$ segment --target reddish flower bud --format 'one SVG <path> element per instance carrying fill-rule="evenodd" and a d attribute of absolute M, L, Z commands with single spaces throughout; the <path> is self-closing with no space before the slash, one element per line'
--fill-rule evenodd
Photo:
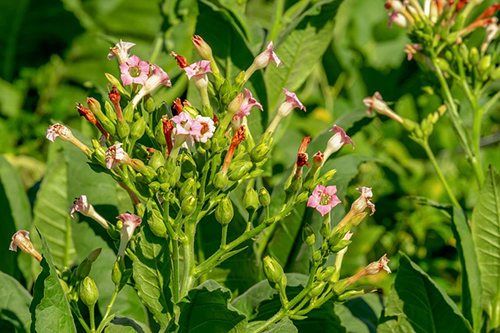
<path fill-rule="evenodd" d="M 179 67 L 182 69 L 190 66 L 189 62 L 187 60 L 184 56 L 177 55 L 176 53 L 172 51 L 170 54 L 171 56 L 175 57 L 176 60 Z"/>

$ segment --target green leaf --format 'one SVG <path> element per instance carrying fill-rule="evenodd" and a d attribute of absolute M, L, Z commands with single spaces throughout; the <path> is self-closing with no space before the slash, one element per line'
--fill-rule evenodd
<path fill-rule="evenodd" d="M 403 253 L 401 253 L 400 265 L 395 282 L 394 287 L 390 294 L 388 303 L 385 310 L 385 316 L 387 320 L 379 327 L 379 331 L 384 332 L 402 332 L 413 331 L 418 333 L 436 332 L 434 333 L 463 332 L 471 332 L 472 328 L 468 322 L 463 316 L 456 305 L 451 299 L 419 266 L 414 263 Z"/>
<path fill-rule="evenodd" d="M 16 171 L 1 154 L 0 156 L 0 219 L 2 222 L 2 233 L 0 233 L 0 246 L 4 249 L 8 249 L 13 234 L 18 230 L 29 230 L 31 222 L 31 210 L 27 196 L 18 175 Z M 19 276 L 18 263 L 21 261 L 29 261 L 29 256 L 25 254 L 16 255 L 16 253 L 11 251 L 0 251 L 0 260 L 2 263 L 0 270 L 13 276 Z M 23 269 L 25 279 L 29 280 L 30 275 L 28 269 L 25 273 Z"/>
<path fill-rule="evenodd" d="M 333 35 L 334 21 L 338 7 L 342 2 L 342 0 L 328 1 L 322 1 L 316 4 L 299 18 L 297 25 L 290 26 L 293 30 L 285 32 L 283 36 L 276 42 L 276 52 L 278 56 L 283 63 L 283 67 L 278 67 L 271 65 L 266 69 L 265 78 L 269 100 L 269 110 L 273 111 L 284 96 L 282 88 L 284 87 L 291 91 L 297 90 L 307 79 L 326 50 L 332 39 Z"/>
<path fill-rule="evenodd" d="M 8 326 L 18 332 L 29 332 L 29 324 L 31 317 L 29 310 L 29 307 L 32 300 L 32 297 L 26 289 L 15 279 L 9 275 L 0 271 L 0 328 L 5 331 L 4 326 Z"/>
<path fill-rule="evenodd" d="M 143 304 L 147 307 L 163 330 L 167 327 L 173 310 L 171 308 L 171 293 L 169 288 L 170 268 L 170 259 L 168 249 L 168 242 L 153 235 L 148 227 L 142 227 L 138 235 L 135 257 L 133 261 L 133 276 L 138 295 Z"/>
<path fill-rule="evenodd" d="M 362 333 L 367 332 L 373 333 L 377 332 L 377 327 L 383 308 L 383 304 L 381 296 L 377 294 L 365 294 L 365 295 L 351 299 L 343 304 L 335 306 L 335 312 L 340 319 L 343 326 L 347 327 L 350 332 Z"/>
<path fill-rule="evenodd" d="M 62 154 L 62 145 L 70 143 L 57 141 L 51 147 L 51 159 L 47 168 L 47 172 L 41 184 L 40 189 L 37 194 L 34 209 L 34 216 L 33 223 L 45 239 L 51 251 L 55 266 L 60 268 L 69 267 L 75 259 L 75 249 L 71 235 L 70 214 L 69 216 L 70 200 L 67 194 L 68 185 L 67 174 L 67 167 Z M 38 244 L 38 239 L 33 237 L 34 244 Z"/>
<path fill-rule="evenodd" d="M 59 280 L 58 274 L 53 262 L 48 243 L 40 233 L 43 259 L 41 262 L 42 270 L 35 283 L 33 300 L 30 307 L 32 323 L 31 324 L 31 331 L 39 333 L 59 331 L 60 332 L 76 333 L 76 329 L 71 312 L 69 303 Z"/>
<path fill-rule="evenodd" d="M 285 317 L 278 322 L 274 324 L 269 325 L 263 332 L 264 333 L 294 333 L 298 332 L 297 328 L 293 323 L 288 317 Z M 263 321 L 254 321 L 256 322 L 251 322 L 247 327 L 247 333 L 251 333 L 265 322 Z"/>
<path fill-rule="evenodd" d="M 472 236 L 475 244 L 479 268 L 481 273 L 482 292 L 482 303 L 491 320 L 492 327 L 496 327 L 500 325 L 500 176 L 494 168 L 490 166 L 484 185 L 472 214 Z"/>
<path fill-rule="evenodd" d="M 474 328 L 474 332 L 479 332 L 481 327 L 482 304 L 481 303 L 482 289 L 481 284 L 477 281 L 481 281 L 481 277 L 475 247 L 472 236 L 465 214 L 457 208 L 453 208 L 452 229 L 457 242 L 457 250 L 460 258 L 462 269 L 462 307 L 464 315 L 469 321 Z"/>
<path fill-rule="evenodd" d="M 147 326 L 141 323 L 137 322 L 130 318 L 124 317 L 115 317 L 106 327 L 104 331 L 106 333 L 135 333 L 133 332 L 142 333 L 150 333 L 151 331 Z"/>
<path fill-rule="evenodd" d="M 215 333 L 242 332 L 246 332 L 246 317 L 233 309 L 228 303 L 231 296 L 229 289 L 223 287 L 213 280 L 208 280 L 200 285 L 196 288 L 189 291 L 188 295 L 179 303 L 180 313 L 177 332 L 203 333 L 208 332 Z"/>

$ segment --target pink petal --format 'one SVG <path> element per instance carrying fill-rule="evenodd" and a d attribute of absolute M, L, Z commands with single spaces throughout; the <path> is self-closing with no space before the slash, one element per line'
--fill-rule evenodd
<path fill-rule="evenodd" d="M 314 208 L 318 206 L 319 204 L 319 198 L 313 194 L 313 195 L 310 196 L 307 205 L 307 207 L 311 207 Z"/>
<path fill-rule="evenodd" d="M 316 208 L 321 214 L 323 216 L 330 212 L 332 208 L 330 205 L 318 205 Z"/>

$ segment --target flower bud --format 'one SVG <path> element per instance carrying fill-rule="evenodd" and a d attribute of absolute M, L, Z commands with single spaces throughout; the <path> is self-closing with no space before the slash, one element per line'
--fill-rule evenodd
<path fill-rule="evenodd" d="M 220 172 L 216 174 L 214 178 L 213 183 L 216 188 L 220 190 L 224 189 L 228 183 L 228 177 L 226 173 Z"/>
<path fill-rule="evenodd" d="M 327 172 L 321 177 L 319 179 L 317 182 L 319 184 L 324 184 L 328 183 L 333 178 L 336 173 L 338 171 L 334 169 Z"/>
<path fill-rule="evenodd" d="M 228 108 L 228 113 L 232 115 L 236 114 L 239 110 L 245 98 L 244 94 L 242 93 L 240 93 L 229 103 Z"/>
<path fill-rule="evenodd" d="M 312 299 L 318 297 L 322 292 L 323 291 L 326 284 L 326 283 L 322 281 L 315 286 L 308 292 L 307 296 Z"/>
<path fill-rule="evenodd" d="M 155 138 L 159 145 L 166 146 L 167 144 L 165 137 L 165 135 L 163 129 L 163 122 L 161 121 L 160 120 L 156 126 L 155 125 L 154 134 Z"/>
<path fill-rule="evenodd" d="M 300 193 L 297 198 L 296 201 L 297 204 L 300 204 L 308 201 L 309 199 L 309 192 L 305 191 L 301 193 Z"/>
<path fill-rule="evenodd" d="M 181 169 L 181 173 L 186 179 L 194 177 L 198 176 L 197 175 L 197 168 L 196 164 L 192 158 L 188 155 L 184 154 L 182 156 Z"/>
<path fill-rule="evenodd" d="M 169 176 L 168 172 L 167 171 L 164 166 L 161 166 L 156 169 L 158 181 L 159 180 L 161 184 L 168 182 Z"/>
<path fill-rule="evenodd" d="M 98 248 L 90 253 L 80 264 L 77 268 L 75 272 L 76 278 L 79 280 L 81 280 L 88 276 L 90 272 L 93 262 L 97 259 L 101 252 L 102 248 Z"/>
<path fill-rule="evenodd" d="M 480 60 L 478 67 L 480 73 L 484 73 L 488 71 L 490 69 L 491 63 L 492 58 L 490 54 L 486 55 Z"/>
<path fill-rule="evenodd" d="M 101 146 L 95 148 L 92 156 L 94 160 L 98 162 L 100 165 L 104 165 L 106 164 L 105 160 L 105 156 L 106 152 L 103 147 L 99 147 Z"/>
<path fill-rule="evenodd" d="M 437 66 L 441 69 L 441 71 L 445 72 L 449 72 L 450 71 L 450 67 L 448 62 L 445 59 L 441 58 L 437 58 L 436 61 Z"/>
<path fill-rule="evenodd" d="M 269 206 L 271 202 L 271 198 L 269 193 L 265 187 L 264 187 L 259 190 L 259 201 L 262 206 L 265 207 Z"/>
<path fill-rule="evenodd" d="M 208 44 L 200 37 L 200 36 L 196 35 L 192 37 L 192 41 L 197 50 L 201 57 L 202 58 L 206 60 L 213 60 L 212 50 Z"/>
<path fill-rule="evenodd" d="M 130 129 L 128 124 L 125 122 L 118 122 L 117 127 L 117 131 L 118 135 L 122 140 L 126 138 L 127 138 L 130 133 Z"/>
<path fill-rule="evenodd" d="M 112 277 L 111 275 L 112 280 L 116 287 L 118 287 L 119 286 L 121 282 L 122 274 L 119 263 L 117 260 L 114 264 L 112 271 Z"/>
<path fill-rule="evenodd" d="M 163 167 L 165 163 L 165 159 L 161 151 L 155 151 L 151 157 L 148 163 L 148 165 L 154 169 L 156 171 L 161 167 Z"/>
<path fill-rule="evenodd" d="M 195 196 L 196 194 L 196 182 L 194 178 L 188 178 L 184 183 L 181 188 L 179 193 L 179 197 L 180 201 L 183 201 L 186 197 L 191 196 Z"/>
<path fill-rule="evenodd" d="M 233 171 L 230 171 L 228 178 L 233 181 L 237 181 L 244 177 L 250 170 L 253 166 L 253 163 L 249 161 L 239 161 L 232 163 L 230 169 Z"/>
<path fill-rule="evenodd" d="M 283 270 L 280 264 L 274 259 L 269 256 L 266 256 L 263 261 L 264 261 L 264 272 L 266 277 L 269 281 L 269 282 L 278 284 L 282 282 L 284 274 Z"/>
<path fill-rule="evenodd" d="M 131 122 L 132 122 L 134 114 L 134 108 L 132 103 L 129 103 L 125 108 L 123 111 L 123 116 L 125 121 L 130 123 Z"/>
<path fill-rule="evenodd" d="M 258 208 L 259 204 L 259 197 L 257 193 L 254 188 L 249 188 L 246 192 L 244 196 L 243 201 L 245 208 L 249 211 L 254 211 Z"/>
<path fill-rule="evenodd" d="M 363 289 L 359 289 L 361 290 L 349 290 L 345 292 L 341 295 L 338 298 L 339 301 L 345 301 L 355 297 L 360 296 L 367 293 L 367 290 Z M 376 290 L 376 288 L 374 289 L 368 289 L 368 292 Z"/>
<path fill-rule="evenodd" d="M 328 267 L 318 274 L 317 275 L 317 279 L 321 281 L 325 281 L 331 277 L 331 275 L 335 272 L 335 268 L 334 266 L 330 266 Z"/>
<path fill-rule="evenodd" d="M 143 136 L 145 132 L 146 124 L 145 120 L 141 117 L 132 125 L 131 132 L 131 138 L 134 142 L 135 141 L 139 139 Z"/>
<path fill-rule="evenodd" d="M 234 212 L 233 205 L 230 199 L 226 196 L 219 203 L 215 211 L 215 216 L 217 221 L 222 225 L 227 225 L 232 221 L 234 214 Z"/>
<path fill-rule="evenodd" d="M 334 244 L 331 244 L 330 246 L 330 250 L 335 253 L 340 251 L 348 246 L 351 242 L 350 240 L 345 240 L 343 239 Z M 333 237 L 329 239 L 329 243 L 330 243 L 330 239 L 334 238 Z"/>
<path fill-rule="evenodd" d="M 189 216 L 193 214 L 196 208 L 197 202 L 195 197 L 191 195 L 183 200 L 181 204 L 181 211 L 184 216 Z"/>
<path fill-rule="evenodd" d="M 148 96 L 145 100 L 144 105 L 145 110 L 149 113 L 152 113 L 156 110 L 155 106 L 155 102 L 152 96 Z"/>
<path fill-rule="evenodd" d="M 322 257 L 321 251 L 319 249 L 318 251 L 314 252 L 313 256 L 313 260 L 316 262 L 320 261 Z"/>
<path fill-rule="evenodd" d="M 305 242 L 308 246 L 313 246 L 315 244 L 316 238 L 314 232 L 313 232 L 307 236 Z"/>
<path fill-rule="evenodd" d="M 490 76 L 491 76 L 491 79 L 495 81 L 496 80 L 500 79 L 500 66 L 498 67 L 496 67 L 492 72 Z"/>
<path fill-rule="evenodd" d="M 264 142 L 260 143 L 254 147 L 250 153 L 251 160 L 256 163 L 260 162 L 265 159 L 268 154 L 270 150 L 270 147 Z"/>
<path fill-rule="evenodd" d="M 79 290 L 79 296 L 82 302 L 89 307 L 91 307 L 95 305 L 99 297 L 99 293 L 94 281 L 89 277 L 87 275 L 80 285 Z"/>
<path fill-rule="evenodd" d="M 158 237 L 165 237 L 167 231 L 162 217 L 159 211 L 152 209 L 148 217 L 147 222 L 153 234 Z"/>
<path fill-rule="evenodd" d="M 477 48 L 475 47 L 471 47 L 469 53 L 469 60 L 472 66 L 474 66 L 478 64 L 479 60 L 479 53 Z"/>

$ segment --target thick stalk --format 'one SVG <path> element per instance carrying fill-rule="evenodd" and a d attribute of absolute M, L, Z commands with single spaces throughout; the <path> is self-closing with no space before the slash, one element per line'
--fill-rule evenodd
<path fill-rule="evenodd" d="M 88 306 L 90 319 L 90 332 L 94 333 L 96 332 L 95 327 L 95 304 Z"/>
<path fill-rule="evenodd" d="M 422 141 L 422 146 L 426 152 L 426 153 L 434 168 L 447 193 L 452 203 L 455 207 L 460 209 L 461 207 L 452 191 L 437 162 L 435 156 L 430 147 L 427 140 L 426 139 L 423 143 Z"/>
<path fill-rule="evenodd" d="M 184 263 L 183 262 L 184 268 L 183 273 L 181 293 L 180 298 L 184 297 L 193 285 L 196 278 L 194 277 L 193 270 L 195 268 L 194 245 L 196 230 L 196 220 L 191 221 L 187 221 L 185 229 L 185 239 L 182 243 L 183 247 Z M 194 215 L 197 216 L 197 214 Z"/>

